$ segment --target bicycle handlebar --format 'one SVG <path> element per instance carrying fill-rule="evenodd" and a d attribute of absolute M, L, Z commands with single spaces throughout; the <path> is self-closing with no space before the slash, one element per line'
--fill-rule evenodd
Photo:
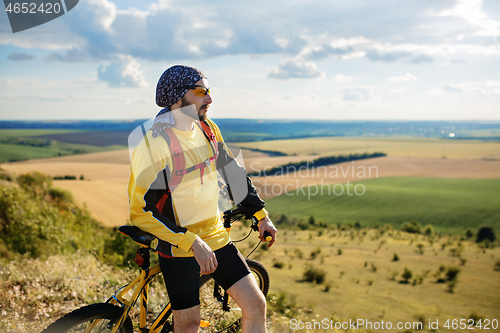
<path fill-rule="evenodd" d="M 238 208 L 231 210 L 226 210 L 223 215 L 224 223 L 224 227 L 226 228 L 230 228 L 234 217 L 240 216 L 244 215 L 242 210 L 239 206 Z M 251 217 L 252 223 L 251 228 L 255 231 L 259 231 L 258 226 L 258 222 L 259 222 L 255 217 Z M 272 238 L 271 234 L 266 230 L 265 232 L 264 230 L 264 238 L 266 242 L 271 242 Z"/>

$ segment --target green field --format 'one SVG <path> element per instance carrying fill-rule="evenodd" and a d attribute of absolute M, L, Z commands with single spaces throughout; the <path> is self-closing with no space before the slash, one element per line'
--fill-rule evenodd
<path fill-rule="evenodd" d="M 106 151 L 125 148 L 127 146 L 113 144 L 106 146 L 98 146 L 90 144 L 65 142 L 64 140 L 54 140 L 49 136 L 66 135 L 80 136 L 84 133 L 89 133 L 88 131 L 78 130 L 38 129 L 2 129 L 0 132 L 0 162 L 6 162 L 27 160 L 77 154 Z M 86 136 L 92 137 L 91 134 Z"/>
<path fill-rule="evenodd" d="M 84 132 L 84 130 L 80 130 L 58 129 L 0 129 L 0 138 L 24 137 L 40 136 L 47 135 L 57 134 L 76 133 Z"/>
<path fill-rule="evenodd" d="M 331 224 L 339 223 L 344 224 L 358 221 L 368 226 L 382 225 L 387 223 L 399 228 L 402 222 L 413 220 L 419 221 L 424 228 L 427 224 L 432 224 L 437 231 L 457 233 L 462 232 L 469 228 L 476 230 L 480 225 L 489 225 L 494 227 L 498 230 L 500 226 L 500 179 L 454 179 L 432 178 L 391 177 L 368 180 L 358 183 L 315 186 L 296 191 L 266 200 L 266 207 L 275 217 L 285 213 L 289 217 L 307 220 L 310 216 L 314 216 L 315 220 Z"/>

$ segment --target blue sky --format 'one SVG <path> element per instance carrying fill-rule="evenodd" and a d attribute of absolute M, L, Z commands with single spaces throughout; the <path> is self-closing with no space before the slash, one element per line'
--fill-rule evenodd
<path fill-rule="evenodd" d="M 159 110 L 154 101 L 156 83 L 163 70 L 174 64 L 185 64 L 200 68 L 209 79 L 214 102 L 209 112 L 212 118 L 240 118 L 362 120 L 373 119 L 500 120 L 500 0 L 414 0 L 286 1 L 259 0 L 242 2 L 229 0 L 197 2 L 182 1 L 82 0 L 72 11 L 46 24 L 18 33 L 12 33 L 5 10 L 0 15 L 0 119 L 126 119 L 151 118 Z"/>

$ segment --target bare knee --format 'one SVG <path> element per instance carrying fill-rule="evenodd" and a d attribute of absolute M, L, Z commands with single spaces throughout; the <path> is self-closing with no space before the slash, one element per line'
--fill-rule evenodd
<path fill-rule="evenodd" d="M 184 333 L 191 333 L 198 332 L 200 324 L 199 306 L 196 310 L 192 308 L 188 310 L 174 310 L 174 331 Z"/>
<path fill-rule="evenodd" d="M 242 308 L 243 316 L 246 316 L 254 318 L 259 317 L 265 317 L 266 313 L 266 300 L 264 295 L 260 292 L 258 292 L 255 296 L 250 299 Z"/>

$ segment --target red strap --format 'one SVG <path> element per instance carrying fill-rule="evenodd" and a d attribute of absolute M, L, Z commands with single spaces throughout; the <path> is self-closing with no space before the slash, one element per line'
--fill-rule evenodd
<path fill-rule="evenodd" d="M 187 174 L 187 169 L 185 169 L 185 156 L 179 141 L 171 128 L 167 127 L 165 130 L 170 142 L 169 146 L 172 160 L 172 172 L 168 183 L 169 189 L 156 204 L 157 209 L 162 212 L 165 204 L 172 191 L 180 184 L 184 175 Z M 218 155 L 218 146 L 216 138 L 211 128 L 204 122 L 197 121 L 196 123 L 204 133 L 212 148 L 214 155 L 207 160 L 196 165 L 194 169 L 200 169 L 200 174 L 201 182 L 203 185 L 204 168 L 217 159 Z"/>
<path fill-rule="evenodd" d="M 172 164 L 172 172 L 168 183 L 170 191 L 171 192 L 178 186 L 182 179 L 184 174 L 183 173 L 179 174 L 176 171 L 185 169 L 185 157 L 182 148 L 178 139 L 171 128 L 167 127 L 165 130 L 170 140 L 170 146 L 169 144 L 171 154 Z"/>
<path fill-rule="evenodd" d="M 183 177 L 183 173 L 179 174 L 176 173 L 175 170 L 184 170 L 185 166 L 185 160 L 183 151 L 179 141 L 177 137 L 173 132 L 171 128 L 167 127 L 165 130 L 170 142 L 169 146 L 171 155 L 172 163 L 172 172 L 169 179 L 168 184 L 169 188 L 167 190 L 156 204 L 156 208 L 161 212 L 162 212 L 165 204 L 172 191 L 178 186 L 181 181 Z"/>

